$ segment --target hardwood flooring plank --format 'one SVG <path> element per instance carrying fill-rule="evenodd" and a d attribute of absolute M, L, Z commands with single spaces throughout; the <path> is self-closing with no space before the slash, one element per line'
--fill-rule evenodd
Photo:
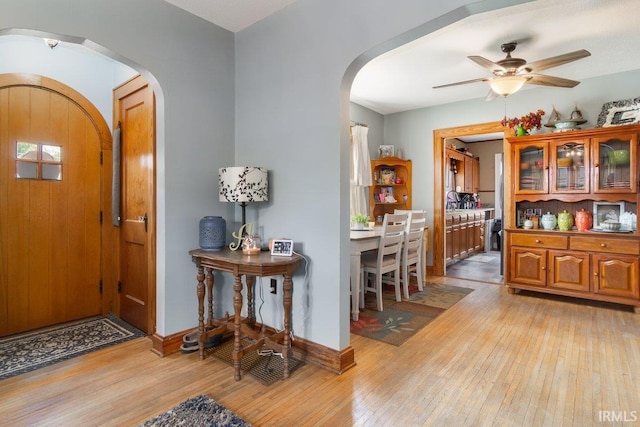
<path fill-rule="evenodd" d="M 151 342 L 145 337 L 15 377 L 0 381 L 0 411 L 3 425 L 22 426 L 58 425 L 73 426 L 135 426 L 197 394 L 206 394 L 255 426 L 438 426 L 463 425 L 484 426 L 551 425 L 579 426 L 597 424 L 600 411 L 637 411 L 640 405 L 640 316 L 617 306 L 586 303 L 570 299 L 523 293 L 511 295 L 501 286 L 460 279 L 433 277 L 429 281 L 471 288 L 472 292 L 399 347 L 353 335 L 351 344 L 355 350 L 356 367 L 339 376 L 310 365 L 301 366 L 290 378 L 267 387 L 247 374 L 241 381 L 234 381 L 232 367 L 212 357 L 199 361 L 197 354 L 175 354 L 160 358 L 151 352 Z"/>

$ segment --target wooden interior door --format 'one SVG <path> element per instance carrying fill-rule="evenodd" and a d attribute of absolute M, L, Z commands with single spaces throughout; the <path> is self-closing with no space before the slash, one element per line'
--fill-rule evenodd
<path fill-rule="evenodd" d="M 149 334 L 155 332 L 155 213 L 154 180 L 155 114 L 153 90 L 142 77 L 138 76 L 120 87 L 114 90 L 116 123 L 120 121 L 121 131 L 121 155 L 122 159 L 121 178 L 122 187 L 121 210 L 120 258 L 120 318 Z"/>
<path fill-rule="evenodd" d="M 90 114 L 67 96 L 72 90 L 63 89 L 63 93 L 35 85 L 6 85 L 0 79 L 0 336 L 6 335 L 100 314 L 101 310 L 100 276 L 101 254 L 101 160 L 101 140 L 95 124 Z M 52 160 L 51 147 L 60 152 L 59 162 Z M 21 152 L 18 146 L 25 148 L 25 143 L 30 149 Z"/>

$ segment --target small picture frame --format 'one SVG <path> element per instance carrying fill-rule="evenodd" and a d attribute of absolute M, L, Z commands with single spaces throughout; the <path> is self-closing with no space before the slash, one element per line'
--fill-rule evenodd
<path fill-rule="evenodd" d="M 271 256 L 292 256 L 293 252 L 293 240 L 285 239 L 276 239 L 272 241 Z"/>
<path fill-rule="evenodd" d="M 394 157 L 395 153 L 395 149 L 394 145 L 380 145 L 379 148 L 379 158 Z"/>
<path fill-rule="evenodd" d="M 617 202 L 613 203 L 607 202 L 594 202 L 593 215 L 593 228 L 600 228 L 600 223 L 609 220 L 619 222 L 620 220 L 620 215 L 625 212 L 624 208 L 625 204 L 624 202 Z"/>
<path fill-rule="evenodd" d="M 597 127 L 606 127 L 640 123 L 640 98 L 626 100 L 616 101 L 603 104 L 601 112 L 598 118 Z"/>

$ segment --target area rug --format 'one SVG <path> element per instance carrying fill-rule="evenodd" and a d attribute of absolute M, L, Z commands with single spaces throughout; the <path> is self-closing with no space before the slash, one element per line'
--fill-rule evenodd
<path fill-rule="evenodd" d="M 0 380 L 27 372 L 100 349 L 146 335 L 146 334 L 123 321 L 111 313 L 105 316 L 66 324 L 59 326 L 17 335 L 0 339 Z"/>
<path fill-rule="evenodd" d="M 383 290 L 383 311 L 377 311 L 375 294 L 369 292 L 365 301 L 365 308 L 360 311 L 358 322 L 351 320 L 351 333 L 397 346 L 401 345 L 421 329 L 449 308 L 474 290 L 455 286 L 431 283 L 425 283 L 422 291 L 418 291 L 417 286 L 410 286 L 410 299 L 399 302 L 395 301 L 395 293 L 392 287 L 385 286 Z"/>
<path fill-rule="evenodd" d="M 161 414 L 156 417 L 145 422 L 141 427 L 172 427 L 177 426 L 218 427 L 216 426 L 224 427 L 228 426 L 237 427 L 250 427 L 250 425 L 232 412 L 205 395 L 199 395 L 184 402 L 166 412 Z"/>
<path fill-rule="evenodd" d="M 265 356 L 259 355 L 257 351 L 253 351 L 244 355 L 241 360 L 241 370 L 244 374 L 248 373 L 265 385 L 269 386 L 275 382 L 283 380 L 284 364 L 284 360 L 278 355 Z M 232 356 L 234 344 L 233 337 L 230 337 L 219 346 L 206 350 L 207 356 L 211 355 L 233 367 L 233 361 Z M 290 375 L 298 368 L 304 364 L 302 361 L 289 357 L 289 369 Z"/>

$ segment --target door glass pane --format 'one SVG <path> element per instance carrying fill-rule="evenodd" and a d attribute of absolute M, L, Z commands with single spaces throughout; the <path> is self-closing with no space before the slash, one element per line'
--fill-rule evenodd
<path fill-rule="evenodd" d="M 573 143 L 568 143 L 557 147 L 556 152 L 557 163 L 556 166 L 556 190 L 584 190 L 585 186 L 584 145 Z"/>
<path fill-rule="evenodd" d="M 604 142 L 599 145 L 600 166 L 599 171 L 599 180 L 601 188 L 608 188 L 612 189 L 619 188 L 630 189 L 630 141 L 613 138 Z"/>
<path fill-rule="evenodd" d="M 16 145 L 17 149 L 16 158 L 21 159 L 30 159 L 37 160 L 37 155 L 38 149 L 37 144 L 30 143 L 24 142 L 20 142 L 18 141 Z"/>
<path fill-rule="evenodd" d="M 63 178 L 61 173 L 62 169 L 61 165 L 57 164 L 42 164 L 42 180 L 57 180 L 59 181 Z"/>
<path fill-rule="evenodd" d="M 42 145 L 42 160 L 46 161 L 50 161 L 61 162 L 61 147 L 52 145 Z"/>
<path fill-rule="evenodd" d="M 545 170 L 544 159 L 544 151 L 539 147 L 528 147 L 520 150 L 519 169 L 519 186 L 520 190 L 544 190 L 544 174 Z"/>
<path fill-rule="evenodd" d="M 21 179 L 37 179 L 38 177 L 37 173 L 38 169 L 37 168 L 38 164 L 34 162 L 18 161 L 16 163 L 17 165 L 16 178 Z"/>

